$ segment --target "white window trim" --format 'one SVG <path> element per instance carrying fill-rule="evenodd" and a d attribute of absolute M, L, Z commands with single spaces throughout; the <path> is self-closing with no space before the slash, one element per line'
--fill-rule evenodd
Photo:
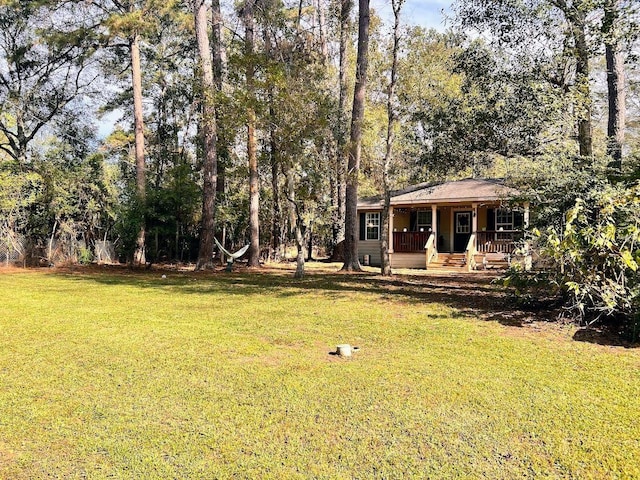
<path fill-rule="evenodd" d="M 466 235 L 472 233 L 472 212 L 466 211 L 459 211 L 454 213 L 454 233 L 457 235 Z M 458 219 L 460 214 L 463 214 L 468 217 L 468 223 L 465 225 L 459 224 Z M 465 231 L 460 231 L 460 227 L 466 227 L 461 229 Z"/>
<path fill-rule="evenodd" d="M 501 208 L 495 210 L 495 228 L 498 232 L 502 227 L 502 230 L 514 230 L 514 214 L 513 210 Z M 499 216 L 500 212 L 506 212 L 511 220 L 507 222 L 499 222 Z"/>
<path fill-rule="evenodd" d="M 514 231 L 514 224 L 515 218 L 514 213 L 512 209 L 499 208 L 495 210 L 495 218 L 496 240 L 499 241 L 513 241 L 512 233 L 509 232 Z M 505 212 L 510 220 L 509 222 L 498 222 L 500 212 Z M 501 233 L 506 231 L 507 233 Z"/>
<path fill-rule="evenodd" d="M 418 210 L 417 214 L 416 215 L 416 227 L 418 231 L 423 231 L 427 232 L 432 230 L 433 228 L 433 218 L 431 219 L 431 223 L 423 223 L 425 224 L 420 223 L 420 213 L 432 214 L 432 210 Z"/>
<path fill-rule="evenodd" d="M 380 212 L 367 212 L 365 215 L 365 241 L 380 241 L 381 226 L 380 222 L 381 220 L 381 216 Z M 376 234 L 376 238 L 370 238 L 369 231 L 370 228 L 373 229 L 375 228 Z"/>

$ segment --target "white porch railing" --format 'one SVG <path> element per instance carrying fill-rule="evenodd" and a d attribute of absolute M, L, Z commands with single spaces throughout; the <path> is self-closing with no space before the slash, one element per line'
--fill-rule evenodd
<path fill-rule="evenodd" d="M 438 254 L 437 249 L 437 245 L 435 239 L 435 234 L 431 233 L 424 248 L 426 252 L 426 268 L 428 269 L 429 265 L 434 259 L 437 260 L 437 256 Z"/>
<path fill-rule="evenodd" d="M 522 236 L 522 232 L 518 230 L 495 230 L 491 231 L 483 231 L 477 232 L 477 249 L 479 253 L 496 253 L 513 254 L 516 247 L 516 243 Z"/>
<path fill-rule="evenodd" d="M 476 234 L 472 233 L 467 244 L 465 251 L 465 259 L 468 272 L 474 270 L 476 266 L 475 261 L 475 254 L 477 253 L 476 248 Z"/>

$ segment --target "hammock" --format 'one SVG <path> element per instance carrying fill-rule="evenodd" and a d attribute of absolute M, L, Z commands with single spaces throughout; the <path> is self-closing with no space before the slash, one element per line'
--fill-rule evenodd
<path fill-rule="evenodd" d="M 234 253 L 232 253 L 228 251 L 218 242 L 217 238 L 214 237 L 215 242 L 220 251 L 226 255 L 227 257 L 231 258 L 231 262 L 232 261 L 239 258 L 243 256 L 249 248 L 249 244 L 241 248 L 241 249 Z"/>

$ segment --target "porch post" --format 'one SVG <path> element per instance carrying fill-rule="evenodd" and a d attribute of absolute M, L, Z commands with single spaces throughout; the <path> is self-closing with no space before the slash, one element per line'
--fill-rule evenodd
<path fill-rule="evenodd" d="M 472 229 L 471 233 L 473 234 L 477 233 L 478 219 L 478 204 L 476 203 L 472 203 Z"/>
<path fill-rule="evenodd" d="M 389 238 L 388 239 L 388 252 L 393 254 L 394 250 L 393 240 L 394 218 L 394 210 L 393 206 L 389 206 L 389 229 L 388 234 Z"/>
<path fill-rule="evenodd" d="M 530 220 L 529 213 L 530 202 L 525 202 L 524 205 L 524 214 L 523 216 L 524 228 L 528 228 L 529 226 L 529 218 Z"/>
<path fill-rule="evenodd" d="M 434 237 L 434 242 L 436 253 L 437 251 L 438 247 L 438 242 L 437 221 L 437 204 L 433 204 L 431 208 L 432 212 L 432 230 Z"/>
<path fill-rule="evenodd" d="M 478 240 L 477 236 L 478 226 L 478 204 L 476 203 L 472 203 L 472 235 L 474 235 L 474 242 L 473 249 L 474 247 L 474 252 L 477 251 L 477 246 Z M 471 268 L 471 265 L 468 266 Z"/>

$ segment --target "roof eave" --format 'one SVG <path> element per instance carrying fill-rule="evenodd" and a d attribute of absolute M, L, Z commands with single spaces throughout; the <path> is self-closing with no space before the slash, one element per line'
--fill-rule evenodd
<path fill-rule="evenodd" d="M 434 204 L 438 205 L 441 204 L 448 203 L 491 202 L 495 202 L 503 200 L 509 197 L 495 196 L 497 197 L 480 197 L 456 198 L 446 198 L 434 200 L 426 200 L 422 199 L 414 200 L 391 201 L 391 206 L 398 205 L 404 205 L 427 204 L 433 205 Z"/>

